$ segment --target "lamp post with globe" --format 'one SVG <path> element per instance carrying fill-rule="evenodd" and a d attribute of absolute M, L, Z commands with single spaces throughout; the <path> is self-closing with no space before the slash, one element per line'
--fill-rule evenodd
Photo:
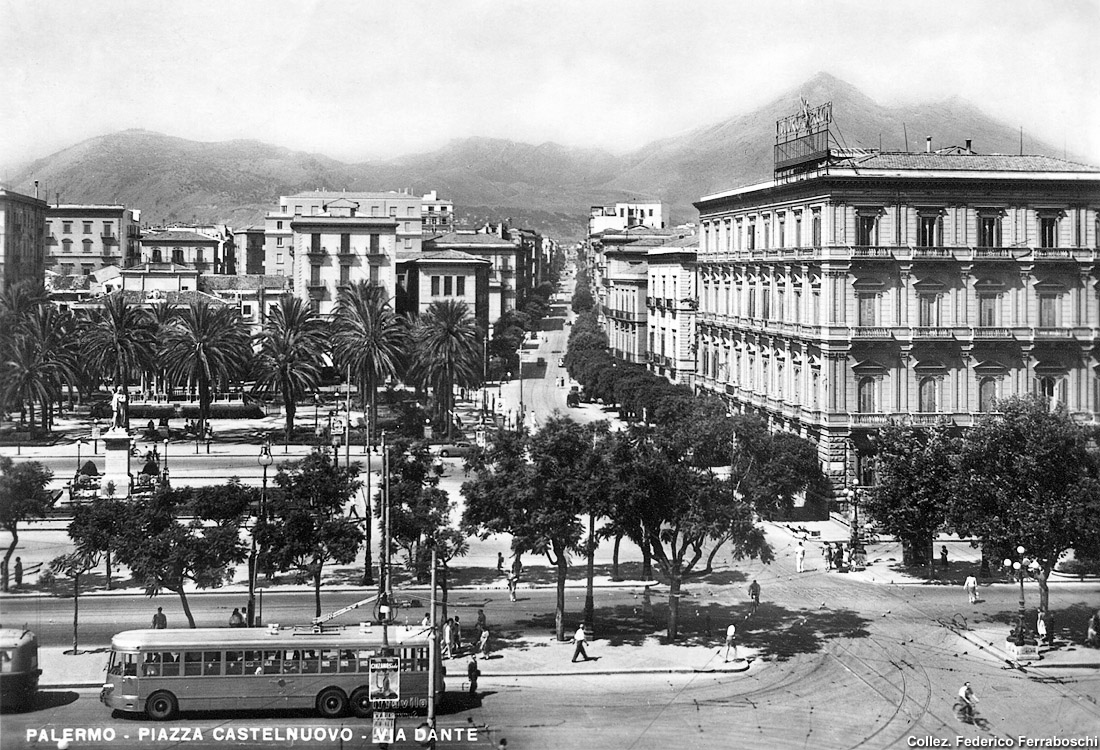
<path fill-rule="evenodd" d="M 248 626 L 252 627 L 256 622 L 256 611 L 255 602 L 258 571 L 257 546 L 255 536 L 257 526 L 266 516 L 266 501 L 267 471 L 273 460 L 270 450 L 270 445 L 265 441 L 261 447 L 257 462 L 262 468 L 262 479 L 259 514 L 251 535 L 251 545 L 249 561 L 249 586 L 248 609 L 246 620 Z"/>
<path fill-rule="evenodd" d="M 1013 570 L 1018 577 L 1020 588 L 1018 622 L 1015 631 L 1014 643 L 1019 648 L 1028 643 L 1026 624 L 1026 613 L 1024 584 L 1025 572 L 1029 570 L 1033 573 L 1037 572 L 1040 566 L 1037 560 L 1025 557 L 1026 549 L 1021 545 L 1016 547 L 1016 553 L 1019 559 L 1015 560 L 1007 557 L 1004 561 L 1005 567 Z"/>

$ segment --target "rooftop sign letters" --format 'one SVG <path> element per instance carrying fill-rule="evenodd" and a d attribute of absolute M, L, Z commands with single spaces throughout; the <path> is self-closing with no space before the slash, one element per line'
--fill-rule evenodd
<path fill-rule="evenodd" d="M 829 127 L 831 123 L 832 102 L 811 108 L 806 100 L 802 98 L 800 111 L 777 121 L 774 170 L 779 171 L 827 158 L 829 151 Z"/>

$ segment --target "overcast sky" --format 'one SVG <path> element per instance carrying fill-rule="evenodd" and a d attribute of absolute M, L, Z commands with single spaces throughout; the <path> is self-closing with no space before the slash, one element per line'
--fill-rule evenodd
<path fill-rule="evenodd" d="M 387 0 L 201 1 L 117 0 L 0 0 L 0 166 L 41 157 L 86 138 L 128 128 L 143 128 L 195 140 L 253 139 L 351 161 L 438 148 L 452 138 L 475 135 L 623 150 L 752 110 L 820 71 L 828 71 L 886 105 L 964 97 L 1002 121 L 1100 163 L 1100 0 L 891 1 L 585 0 Z"/>

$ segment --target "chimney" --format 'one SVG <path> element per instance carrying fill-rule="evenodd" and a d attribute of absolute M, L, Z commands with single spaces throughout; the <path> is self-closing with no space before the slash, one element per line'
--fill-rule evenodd
<path fill-rule="evenodd" d="M 35 179 L 37 180 L 34 180 L 35 194 L 35 200 L 39 199 L 39 180 Z"/>
<path fill-rule="evenodd" d="M 926 138 L 926 153 L 931 153 L 932 138 L 933 137 L 929 136 L 927 137 Z"/>
<path fill-rule="evenodd" d="M 972 139 L 966 139 L 965 142 L 965 146 L 967 151 L 972 151 Z"/>

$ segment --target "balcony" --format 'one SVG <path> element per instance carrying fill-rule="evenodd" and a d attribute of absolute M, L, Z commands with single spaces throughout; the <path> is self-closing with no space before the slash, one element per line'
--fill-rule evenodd
<path fill-rule="evenodd" d="M 853 246 L 849 248 L 852 258 L 869 259 L 881 259 L 892 260 L 894 256 L 894 252 L 897 248 L 881 246 Z"/>
<path fill-rule="evenodd" d="M 312 258 L 319 257 L 323 257 L 327 255 L 326 248 L 322 246 L 322 247 L 311 246 L 307 252 L 307 255 Z"/>
<path fill-rule="evenodd" d="M 879 326 L 858 326 L 850 329 L 852 339 L 869 340 L 894 340 L 890 328 Z"/>
<path fill-rule="evenodd" d="M 910 257 L 915 260 L 953 260 L 955 257 L 954 249 L 946 247 L 912 247 L 910 250 Z"/>
<path fill-rule="evenodd" d="M 1014 338 L 1010 329 L 1006 327 L 1000 327 L 982 326 L 972 328 L 972 335 L 975 340 L 1010 340 Z"/>
<path fill-rule="evenodd" d="M 1053 339 L 1072 339 L 1074 336 L 1072 329 L 1057 327 L 1038 327 L 1032 329 L 1032 334 L 1035 339 L 1044 339 L 1048 340 Z"/>
<path fill-rule="evenodd" d="M 936 339 L 946 340 L 954 338 L 954 329 L 949 327 L 918 326 L 912 329 L 912 337 L 922 339 Z"/>
<path fill-rule="evenodd" d="M 119 237 L 112 233 L 101 233 L 101 239 L 104 244 L 118 244 Z"/>

